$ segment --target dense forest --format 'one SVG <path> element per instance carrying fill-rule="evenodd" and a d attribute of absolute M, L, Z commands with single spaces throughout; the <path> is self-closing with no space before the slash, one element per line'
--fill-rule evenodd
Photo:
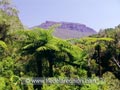
<path fill-rule="evenodd" d="M 114 28 L 109 28 L 102 30 L 100 30 L 98 34 L 92 35 L 88 37 L 84 37 L 79 39 L 70 39 L 64 40 L 53 36 L 54 28 L 58 27 L 57 26 L 57 25 L 50 28 L 46 30 L 41 28 L 27 29 L 24 27 L 19 19 L 18 15 L 18 11 L 12 4 L 9 0 L 0 0 L 0 90 L 120 90 L 120 25 L 119 25 Z M 48 83 L 40 83 L 38 84 L 30 82 L 29 83 L 25 82 L 26 77 L 27 78 L 32 78 L 33 81 L 35 77 L 54 79 L 56 78 L 63 79 L 68 78 L 66 79 L 82 80 L 80 79 L 87 80 L 97 80 L 97 82 L 87 83 L 79 83 L 75 82 L 71 83 L 55 83 L 51 84 L 50 82 Z"/>

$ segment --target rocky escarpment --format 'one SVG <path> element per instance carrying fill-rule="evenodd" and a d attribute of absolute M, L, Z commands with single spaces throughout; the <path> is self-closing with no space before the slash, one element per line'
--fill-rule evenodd
<path fill-rule="evenodd" d="M 35 26 L 38 27 L 46 29 L 50 28 L 51 26 L 59 24 L 59 25 L 55 30 L 54 35 L 57 37 L 65 39 L 76 38 L 80 38 L 86 36 L 93 35 L 91 34 L 96 34 L 96 31 L 91 28 L 86 26 L 87 25 L 76 23 L 62 22 L 61 22 L 45 21 L 47 22 L 40 24 L 42 25 Z"/>

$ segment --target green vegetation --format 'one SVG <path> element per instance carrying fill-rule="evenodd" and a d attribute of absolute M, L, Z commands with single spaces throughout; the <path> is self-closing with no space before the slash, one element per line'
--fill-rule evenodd
<path fill-rule="evenodd" d="M 54 31 L 52 26 L 52 28 L 48 30 L 37 28 L 30 30 L 25 30 L 22 25 L 17 15 L 17 11 L 11 4 L 8 0 L 1 0 L 0 2 L 0 6 L 2 6 L 0 9 L 0 90 L 119 90 L 120 86 L 120 25 L 114 28 L 106 29 L 101 31 L 97 34 L 89 37 L 85 37 L 78 39 L 63 40 L 59 38 L 53 36 L 52 34 Z M 34 80 L 35 77 L 39 77 L 48 78 L 52 80 L 56 78 L 61 80 L 63 79 L 72 80 L 70 79 L 79 80 L 83 80 L 83 82 L 73 83 L 73 80 L 71 83 L 61 84 L 59 82 L 52 84 L 44 83 L 37 85 L 33 83 L 27 83 L 23 82 L 23 78 L 28 78 Z M 89 83 L 91 79 L 92 80 L 91 83 Z"/>

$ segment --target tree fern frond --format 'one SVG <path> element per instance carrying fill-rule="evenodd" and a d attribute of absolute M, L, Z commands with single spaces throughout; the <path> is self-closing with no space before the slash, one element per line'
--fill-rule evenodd
<path fill-rule="evenodd" d="M 45 51 L 50 49 L 45 46 L 42 46 L 36 49 L 37 52 L 40 52 Z"/>
<path fill-rule="evenodd" d="M 60 51 L 60 49 L 56 46 L 52 44 L 47 44 L 45 45 L 48 49 L 49 47 L 49 50 L 54 51 Z"/>
<path fill-rule="evenodd" d="M 30 44 L 29 44 L 23 47 L 22 49 L 25 50 L 30 49 L 34 47 L 34 44 L 32 43 Z"/>

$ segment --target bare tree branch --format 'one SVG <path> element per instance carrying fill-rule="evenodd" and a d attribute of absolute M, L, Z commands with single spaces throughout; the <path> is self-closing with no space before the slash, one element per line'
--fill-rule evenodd
<path fill-rule="evenodd" d="M 118 67 L 119 68 L 120 68 L 120 64 L 119 63 L 115 58 L 116 57 L 112 57 L 113 60 Z"/>

